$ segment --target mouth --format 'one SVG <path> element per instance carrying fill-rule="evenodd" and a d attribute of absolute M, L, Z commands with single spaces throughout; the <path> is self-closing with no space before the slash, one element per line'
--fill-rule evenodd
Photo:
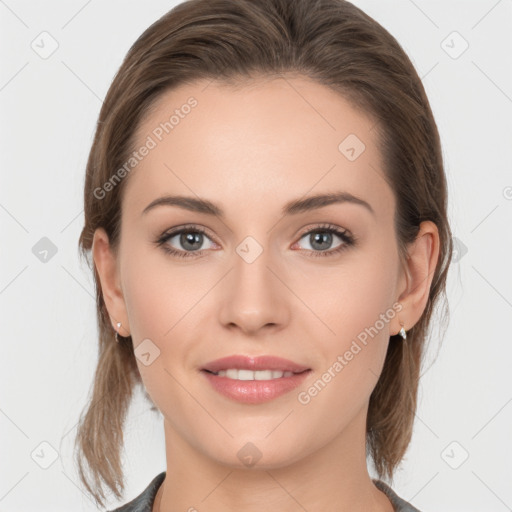
<path fill-rule="evenodd" d="M 302 384 L 309 374 L 312 373 L 312 369 L 289 360 L 274 356 L 256 356 L 235 355 L 213 361 L 201 368 L 201 372 L 215 391 L 233 401 L 246 404 L 261 404 L 288 393 Z"/>

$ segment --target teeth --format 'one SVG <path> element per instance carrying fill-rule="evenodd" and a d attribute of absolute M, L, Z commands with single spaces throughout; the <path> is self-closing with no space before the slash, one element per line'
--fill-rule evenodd
<path fill-rule="evenodd" d="M 290 371 L 283 372 L 283 371 L 264 370 L 260 371 L 253 371 L 245 369 L 229 369 L 225 370 L 222 370 L 217 373 L 218 376 L 224 377 L 236 380 L 271 380 L 284 377 L 291 377 L 294 373 Z"/>

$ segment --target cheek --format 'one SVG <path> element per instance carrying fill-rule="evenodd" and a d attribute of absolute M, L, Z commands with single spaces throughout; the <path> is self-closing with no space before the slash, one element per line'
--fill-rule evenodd
<path fill-rule="evenodd" d="M 121 269 L 124 296 L 134 341 L 146 338 L 154 339 L 158 345 L 170 335 L 169 331 L 186 313 L 198 299 L 197 285 L 191 285 L 189 279 L 190 275 L 168 257 L 161 248 L 156 247 L 140 236 L 140 240 L 136 241 L 134 235 L 129 234 L 125 239 L 125 245 L 122 250 Z"/>
<path fill-rule="evenodd" d="M 318 380 L 311 383 L 311 387 L 305 389 L 300 401 L 312 417 L 322 416 L 333 433 L 338 431 L 366 405 L 382 370 L 388 346 L 390 322 L 397 312 L 393 307 L 393 259 L 381 251 L 379 258 L 361 252 L 345 267 L 333 272 L 329 282 L 329 293 L 315 295 L 318 300 L 316 307 L 320 317 L 332 332 L 316 338 L 316 348 L 322 347 L 323 355 L 323 365 L 319 369 Z"/>
<path fill-rule="evenodd" d="M 162 249 L 141 243 L 134 243 L 130 245 L 128 236 L 121 261 L 121 271 L 124 297 L 136 356 L 148 348 L 150 354 L 158 354 L 150 364 L 143 364 L 142 360 L 136 357 L 137 364 L 145 385 L 153 399 L 157 389 L 163 381 L 168 382 L 171 378 L 165 369 L 181 368 L 189 365 L 189 353 L 194 344 L 191 335 L 197 327 L 197 317 L 201 309 L 201 298 L 207 294 L 212 285 L 212 277 L 207 268 L 198 272 L 191 266 L 183 266 L 170 259 Z M 148 338 L 153 344 L 147 343 Z"/>
<path fill-rule="evenodd" d="M 186 306 L 189 302 L 183 299 L 184 292 L 187 288 L 179 272 L 173 270 L 166 260 L 165 255 L 159 254 L 160 250 L 155 248 L 137 249 L 134 245 L 132 251 L 127 243 L 124 254 L 128 255 L 122 262 L 123 290 L 137 364 L 144 386 L 154 403 L 162 411 L 162 390 L 165 389 L 165 395 L 173 396 L 173 379 L 165 369 L 172 367 L 168 361 L 176 361 L 183 349 L 178 334 L 187 325 Z"/>
<path fill-rule="evenodd" d="M 319 299 L 318 310 L 322 319 L 332 332 L 323 339 L 333 340 L 324 345 L 330 361 L 329 365 L 335 362 L 338 356 L 346 354 L 347 365 L 341 373 L 345 373 L 347 378 L 346 385 L 351 386 L 365 378 L 369 385 L 374 382 L 381 370 L 386 353 L 389 340 L 390 323 L 396 315 L 396 308 L 392 307 L 395 301 L 394 294 L 396 276 L 393 251 L 383 245 L 380 250 L 355 252 L 351 260 L 337 270 L 332 272 L 329 281 L 329 293 L 316 295 Z M 347 376 L 353 372 L 358 374 L 351 377 Z"/>
<path fill-rule="evenodd" d="M 152 265 L 145 260 L 134 256 L 128 259 L 123 277 L 126 307 L 132 333 L 132 339 L 137 342 L 143 338 L 158 339 L 171 327 L 169 323 L 171 319 L 168 312 L 173 308 L 172 299 L 177 297 L 172 288 L 167 285 L 158 266 Z"/>
<path fill-rule="evenodd" d="M 395 264 L 390 250 L 384 246 L 379 250 L 363 250 L 355 251 L 338 265 L 312 273 L 304 283 L 294 289 L 300 289 L 299 293 L 330 329 L 333 338 L 347 340 L 355 337 L 366 328 L 373 326 L 380 318 L 380 314 L 385 314 L 393 304 L 396 277 Z"/>

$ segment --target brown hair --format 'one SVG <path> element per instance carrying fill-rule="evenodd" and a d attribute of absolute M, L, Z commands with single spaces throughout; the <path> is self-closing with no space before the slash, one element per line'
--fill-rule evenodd
<path fill-rule="evenodd" d="M 176 6 L 149 27 L 130 48 L 108 91 L 100 113 L 87 165 L 84 193 L 85 224 L 79 240 L 82 257 L 90 253 L 95 229 L 104 228 L 114 251 L 118 248 L 122 196 L 127 177 L 110 190 L 106 198 L 98 199 L 95 194 L 127 160 L 133 150 L 137 128 L 161 95 L 174 87 L 205 78 L 236 85 L 255 76 L 270 77 L 286 73 L 305 76 L 333 89 L 374 120 L 386 178 L 396 197 L 395 225 L 401 262 L 405 261 L 408 244 L 415 240 L 421 221 L 430 220 L 437 225 L 440 237 L 440 252 L 425 310 L 419 322 L 409 330 L 407 341 L 395 336 L 391 339 L 382 373 L 370 398 L 367 420 L 367 448 L 379 477 L 392 477 L 410 442 L 416 406 L 420 368 L 432 314 L 440 296 L 445 299 L 445 319 L 448 313 L 445 288 L 446 277 L 452 254 L 452 240 L 447 215 L 447 189 L 438 130 L 422 83 L 410 60 L 395 38 L 373 19 L 351 3 L 340 0 L 189 0 Z M 120 457 L 123 446 L 123 426 L 131 401 L 134 385 L 142 385 L 130 338 L 115 342 L 113 329 L 104 303 L 98 273 L 89 259 L 88 264 L 94 268 L 99 334 L 99 357 L 90 401 L 79 423 L 75 444 L 81 480 L 99 505 L 103 505 L 103 482 L 120 499 L 124 490 L 124 479 Z M 85 461 L 91 470 L 90 482 L 85 473 Z"/>

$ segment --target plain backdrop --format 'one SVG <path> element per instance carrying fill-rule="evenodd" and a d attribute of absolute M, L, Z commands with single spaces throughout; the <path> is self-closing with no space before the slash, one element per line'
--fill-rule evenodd
<path fill-rule="evenodd" d="M 78 259 L 77 242 L 83 223 L 83 184 L 85 165 L 100 107 L 113 77 L 129 47 L 148 26 L 179 2 L 159 0 L 144 2 L 113 0 L 34 1 L 0 0 L 0 88 L 1 150 L 0 223 L 2 231 L 0 278 L 1 344 L 0 371 L 0 511 L 27 512 L 97 510 L 80 485 L 72 457 L 77 420 L 89 394 L 97 357 L 94 285 L 88 268 Z M 354 2 L 394 35 L 411 58 L 425 86 L 440 131 L 449 186 L 450 218 L 458 255 L 450 273 L 448 291 L 451 319 L 442 341 L 435 335 L 422 376 L 413 440 L 392 487 L 423 512 L 500 512 L 512 509 L 512 397 L 510 321 L 512 317 L 512 8 L 511 0 L 449 1 L 359 1 Z M 153 414 L 140 394 L 135 397 L 127 422 L 124 459 L 127 487 L 124 503 L 139 494 L 156 474 L 165 469 L 165 448 L 161 416 Z M 33 47 L 44 36 L 46 49 L 55 51 L 47 57 Z M 49 251 L 45 262 L 41 258 L 41 246 Z"/>

